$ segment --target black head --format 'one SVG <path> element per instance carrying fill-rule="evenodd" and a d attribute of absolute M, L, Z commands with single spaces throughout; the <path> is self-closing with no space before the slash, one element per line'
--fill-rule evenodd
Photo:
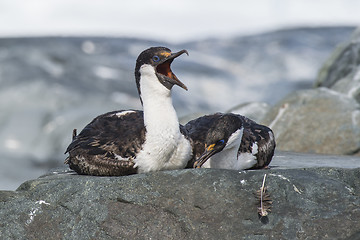
<path fill-rule="evenodd" d="M 200 168 L 210 157 L 219 152 L 223 150 L 227 144 L 229 139 L 232 134 L 243 127 L 243 121 L 237 115 L 233 114 L 223 114 L 212 121 L 211 126 L 206 133 L 205 141 L 204 146 L 205 144 L 205 149 L 201 156 L 197 159 L 194 165 L 195 168 Z"/>
<path fill-rule="evenodd" d="M 187 90 L 187 88 L 176 76 L 172 71 L 170 67 L 173 60 L 184 53 L 188 54 L 187 50 L 182 50 L 176 53 L 172 53 L 171 50 L 165 47 L 151 47 L 151 48 L 144 50 L 138 57 L 136 62 L 135 73 L 136 82 L 139 94 L 141 94 L 140 89 L 140 69 L 142 65 L 147 64 L 153 66 L 156 74 L 159 80 L 166 88 L 170 90 L 175 84 Z"/>

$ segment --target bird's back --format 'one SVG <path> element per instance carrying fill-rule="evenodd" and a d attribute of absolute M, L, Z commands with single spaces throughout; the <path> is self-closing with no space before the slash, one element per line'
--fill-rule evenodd
<path fill-rule="evenodd" d="M 188 122 L 185 126 L 186 134 L 192 142 L 193 148 L 193 157 L 186 167 L 191 168 L 195 162 L 202 154 L 205 150 L 205 144 L 207 136 L 212 133 L 216 129 L 223 129 L 219 131 L 228 131 L 232 132 L 239 128 L 243 127 L 243 133 L 240 145 L 238 151 L 238 155 L 245 154 L 254 155 L 255 149 L 257 153 L 255 155 L 257 163 L 249 169 L 256 169 L 268 166 L 274 154 L 275 146 L 275 141 L 273 133 L 271 129 L 263 125 L 261 125 L 246 117 L 238 114 L 226 113 L 217 113 L 215 114 L 203 116 Z"/>
<path fill-rule="evenodd" d="M 65 162 L 74 170 L 79 174 L 96 175 L 125 175 L 132 174 L 137 172 L 133 160 L 141 149 L 145 139 L 145 134 L 146 130 L 144 126 L 143 111 L 138 111 L 129 110 L 125 111 L 115 111 L 103 114 L 97 117 L 93 120 L 76 136 L 68 147 L 66 151 L 69 155 Z"/>
<path fill-rule="evenodd" d="M 246 153 L 253 153 L 255 145 L 256 143 L 257 151 L 256 156 L 257 162 L 254 166 L 249 169 L 256 169 L 263 168 L 269 165 L 272 159 L 276 145 L 274 135 L 271 129 L 266 126 L 257 123 L 243 116 L 239 115 L 244 123 L 244 128 L 242 140 L 239 149 L 239 154 Z"/>
<path fill-rule="evenodd" d="M 190 139 L 193 149 L 193 154 L 192 159 L 188 162 L 187 167 L 188 168 L 193 168 L 193 166 L 195 162 L 201 155 L 205 150 L 206 133 L 208 132 L 211 127 L 218 122 L 218 120 L 223 114 L 219 113 L 215 113 L 215 114 L 203 116 L 190 121 L 184 126 L 183 130 L 185 135 Z"/>

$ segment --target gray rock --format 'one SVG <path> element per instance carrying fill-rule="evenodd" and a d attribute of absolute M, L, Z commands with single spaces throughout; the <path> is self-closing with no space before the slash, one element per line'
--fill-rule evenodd
<path fill-rule="evenodd" d="M 335 49 L 333 53 L 325 63 L 319 72 L 315 85 L 318 89 L 310 90 L 298 91 L 286 97 L 271 109 L 264 117 L 264 123 L 270 126 L 274 131 L 277 142 L 277 149 L 281 150 L 290 151 L 332 154 L 360 154 L 360 46 L 360 27 L 352 35 L 350 39 Z"/>
<path fill-rule="evenodd" d="M 315 84 L 316 87 L 327 87 L 351 97 L 355 98 L 360 103 L 360 28 L 358 28 L 352 35 L 349 40 L 343 43 L 337 47 L 329 58 L 324 64 L 320 70 Z"/>
<path fill-rule="evenodd" d="M 280 151 L 277 150 L 269 166 L 273 169 L 293 169 L 316 168 L 322 167 L 333 168 L 360 168 L 360 157 L 356 156 L 332 155 L 320 154 L 322 155 L 316 154 L 307 154 L 294 152 Z"/>
<path fill-rule="evenodd" d="M 333 90 L 346 95 L 353 98 L 358 102 L 360 103 L 360 67 L 358 67 L 359 74 L 358 72 L 354 72 L 350 73 L 347 77 L 341 79 L 334 84 L 331 88 Z"/>
<path fill-rule="evenodd" d="M 298 91 L 290 95 L 281 101 L 268 112 L 264 119 L 265 124 L 274 130 L 278 150 L 330 154 L 355 154 L 360 152 L 360 105 L 354 99 L 347 96 L 326 88 L 318 88 L 318 89 Z"/>
<path fill-rule="evenodd" d="M 64 171 L 51 174 L 24 183 L 15 191 L 0 191 L 0 239 L 7 239 L 310 239 L 341 239 L 357 235 L 360 228 L 359 216 L 360 191 L 360 168 L 345 169 L 335 168 L 310 168 L 282 169 L 281 163 L 274 159 L 275 167 L 269 170 L 241 171 L 210 169 L 193 169 L 158 172 L 121 177 L 98 177 L 77 175 Z M 259 218 L 254 193 L 261 185 L 264 174 L 267 174 L 266 185 L 273 201 L 271 213 L 265 218 Z M 299 162 L 303 159 L 317 158 L 304 155 L 290 155 L 290 159 Z M 320 157 L 317 161 L 322 161 L 326 167 L 327 157 Z M 338 159 L 346 163 L 349 158 Z M 285 153 L 281 153 L 282 158 L 289 156 Z"/>
<path fill-rule="evenodd" d="M 266 103 L 262 102 L 246 102 L 248 103 L 244 103 L 237 105 L 226 111 L 228 113 L 240 114 L 249 118 L 259 123 L 261 123 L 262 120 L 265 115 L 270 108 L 270 105 Z M 190 121 L 196 118 L 206 115 L 210 114 L 214 114 L 214 112 L 198 112 L 190 114 L 189 114 L 180 118 L 179 120 L 181 124 L 185 124 Z"/>
<path fill-rule="evenodd" d="M 232 113 L 239 114 L 247 117 L 261 124 L 262 120 L 267 112 L 269 111 L 270 107 L 270 105 L 266 103 L 262 102 L 248 102 L 246 103 L 240 104 L 228 110 L 227 112 Z"/>
<path fill-rule="evenodd" d="M 196 113 L 192 113 L 181 117 L 179 119 L 180 124 L 186 125 L 185 124 L 188 122 L 199 117 L 210 114 L 214 114 L 211 112 L 194 112 Z"/>

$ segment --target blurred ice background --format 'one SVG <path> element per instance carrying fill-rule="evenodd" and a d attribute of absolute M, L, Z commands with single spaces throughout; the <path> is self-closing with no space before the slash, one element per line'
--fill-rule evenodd
<path fill-rule="evenodd" d="M 360 22 L 360 2 L 355 0 L 262 0 L 248 1 L 226 0 L 218 1 L 162 0 L 104 1 L 66 0 L 0 0 L 0 189 L 14 189 L 22 182 L 40 175 L 52 167 L 61 165 L 65 157 L 63 153 L 70 141 L 72 128 L 82 129 L 96 115 L 115 109 L 140 108 L 133 77 L 133 69 L 137 55 L 148 46 L 165 45 L 174 50 L 187 49 L 190 53 L 189 57 L 183 56 L 173 64 L 173 70 L 189 88 L 188 92 L 174 88 L 174 104 L 180 117 L 196 112 L 206 112 L 225 111 L 239 104 L 250 101 L 261 101 L 272 105 L 293 90 L 311 87 L 320 66 L 336 45 L 347 39 L 353 30 Z"/>
<path fill-rule="evenodd" d="M 303 26 L 324 26 L 357 25 L 359 21 L 360 2 L 356 0 L 304 0 L 300 1 L 292 0 L 261 0 L 247 1 L 231 0 L 213 1 L 199 0 L 195 1 L 189 0 L 139 0 L 127 1 L 105 0 L 99 1 L 75 0 L 29 0 L 25 1 L 15 0 L 0 0 L 0 32 L 1 36 L 76 35 L 96 35 L 135 37 L 164 41 L 180 42 L 206 39 L 210 37 L 219 37 L 224 38 L 259 33 L 271 30 Z"/>

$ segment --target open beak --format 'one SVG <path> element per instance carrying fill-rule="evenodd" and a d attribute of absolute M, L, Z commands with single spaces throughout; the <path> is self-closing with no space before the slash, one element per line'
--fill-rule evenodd
<path fill-rule="evenodd" d="M 205 150 L 201 156 L 196 160 L 193 167 L 196 168 L 201 168 L 202 165 L 212 156 L 218 152 L 214 147 L 215 147 L 215 144 L 212 144 L 208 146 L 205 146 Z"/>
<path fill-rule="evenodd" d="M 188 89 L 185 84 L 182 83 L 176 76 L 172 71 L 170 66 L 173 60 L 184 53 L 188 54 L 187 50 L 182 50 L 176 53 L 172 53 L 161 61 L 157 66 L 156 69 L 156 73 L 161 83 L 170 90 L 174 86 L 172 85 L 177 85 L 186 90 L 188 90 Z"/>

